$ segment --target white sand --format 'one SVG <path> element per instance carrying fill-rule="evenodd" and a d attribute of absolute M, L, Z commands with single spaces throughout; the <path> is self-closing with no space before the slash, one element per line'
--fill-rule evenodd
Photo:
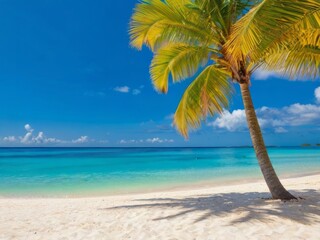
<path fill-rule="evenodd" d="M 192 239 L 206 240 L 211 239 L 314 239 L 320 239 L 320 175 L 309 176 L 283 180 L 284 185 L 293 193 L 306 199 L 293 202 L 286 202 L 266 200 L 262 199 L 270 196 L 264 183 L 262 182 L 202 189 L 117 196 L 87 198 L 41 199 L 12 199 L 0 198 L 0 239 L 108 239 L 112 240 L 125 239 L 137 240 L 142 239 L 150 240 L 173 239 L 185 240 Z"/>

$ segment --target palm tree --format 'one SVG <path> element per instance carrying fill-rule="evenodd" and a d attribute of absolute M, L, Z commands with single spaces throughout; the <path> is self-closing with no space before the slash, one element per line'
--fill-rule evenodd
<path fill-rule="evenodd" d="M 283 187 L 279 180 L 271 163 L 266 149 L 249 90 L 251 74 L 258 68 L 263 68 L 280 71 L 291 76 L 319 76 L 320 62 L 320 46 L 319 42 L 320 16 L 320 4 L 318 0 L 301 0 L 297 1 L 287 0 L 176 0 L 144 0 L 137 4 L 131 19 L 130 32 L 132 46 L 141 49 L 143 45 L 148 46 L 154 54 L 150 69 L 151 79 L 156 90 L 163 93 L 167 93 L 169 78 L 175 83 L 191 77 L 195 77 L 184 93 L 175 113 L 174 118 L 174 123 L 180 133 L 188 138 L 188 128 L 198 128 L 205 117 L 220 113 L 228 106 L 230 98 L 234 91 L 232 81 L 240 85 L 247 121 L 252 141 L 261 170 L 273 198 L 285 200 L 296 198 Z"/>

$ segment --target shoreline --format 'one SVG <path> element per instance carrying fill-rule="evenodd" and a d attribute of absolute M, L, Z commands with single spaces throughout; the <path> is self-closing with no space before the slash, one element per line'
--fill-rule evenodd
<path fill-rule="evenodd" d="M 181 239 L 187 240 L 218 239 L 317 239 L 319 235 L 320 219 L 320 174 L 301 177 L 289 178 L 281 180 L 287 189 L 297 197 L 304 198 L 297 201 L 282 202 L 278 200 L 271 200 L 266 184 L 262 181 L 251 183 L 242 183 L 226 186 L 218 186 L 199 189 L 135 194 L 97 197 L 71 198 L 0 198 L 1 211 L 0 220 L 0 239 L 97 239 L 118 240 L 134 239 L 138 240 Z"/>
<path fill-rule="evenodd" d="M 108 192 L 102 192 L 98 191 L 94 193 L 86 193 L 79 195 L 75 194 L 65 195 L 39 196 L 36 195 L 32 196 L 30 195 L 4 196 L 0 194 L 0 199 L 77 199 L 94 198 L 115 197 L 130 196 L 144 194 L 170 193 L 176 192 L 204 190 L 213 188 L 222 187 L 239 186 L 249 184 L 266 184 L 264 180 L 262 174 L 261 177 L 253 177 L 242 179 L 229 179 L 207 180 L 195 183 L 179 185 L 174 186 L 156 187 L 152 189 L 148 188 L 136 190 L 127 191 L 127 192 L 122 191 L 110 193 Z M 313 172 L 309 172 L 297 174 L 283 174 L 280 178 L 280 182 L 290 179 L 301 178 L 309 176 L 314 176 L 319 175 L 320 179 L 320 171 L 315 171 Z"/>
<path fill-rule="evenodd" d="M 0 175 L 0 197 L 5 198 L 70 198 L 97 197 L 159 192 L 164 191 L 176 191 L 197 189 L 218 186 L 226 186 L 241 183 L 264 181 L 253 151 L 233 149 L 229 150 L 199 150 L 193 148 L 187 151 L 179 150 L 175 151 L 167 150 L 130 150 L 126 151 L 118 150 L 69 150 L 50 150 L 40 151 L 36 150 L 16 151 L 3 151 L 4 164 Z M 270 151 L 273 157 L 276 170 L 281 179 L 298 176 L 311 175 L 320 172 L 320 152 L 315 150 L 288 150 L 282 149 Z M 16 165 L 10 164 L 13 158 Z"/>

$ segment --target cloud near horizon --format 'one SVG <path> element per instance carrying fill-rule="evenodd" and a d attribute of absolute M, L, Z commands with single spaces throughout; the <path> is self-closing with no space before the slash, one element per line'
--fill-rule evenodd
<path fill-rule="evenodd" d="M 296 103 L 291 105 L 280 108 L 275 108 L 263 107 L 256 109 L 256 113 L 258 118 L 259 123 L 262 129 L 271 129 L 277 133 L 285 133 L 289 131 L 284 127 L 290 127 L 312 125 L 320 125 L 320 105 L 310 104 L 304 104 Z M 231 132 L 242 131 L 248 130 L 245 113 L 245 109 L 238 109 L 231 112 L 224 110 L 222 114 L 213 121 L 207 124 L 209 126 L 220 129 L 225 129 Z M 320 103 L 320 87 L 315 89 L 314 95 L 316 99 L 316 103 Z"/>
<path fill-rule="evenodd" d="M 34 130 L 31 126 L 30 124 L 26 124 L 24 127 L 27 132 L 24 136 L 17 136 L 19 137 L 13 136 L 9 136 L 2 138 L 3 142 L 10 143 L 19 143 L 25 145 L 29 145 L 36 144 L 34 145 L 43 144 L 80 144 L 89 142 L 89 137 L 87 136 L 81 136 L 80 138 L 73 140 L 68 141 L 66 140 L 61 140 L 56 138 L 50 137 L 48 137 L 41 131 L 36 135 L 33 134 Z"/>
<path fill-rule="evenodd" d="M 174 140 L 172 139 L 162 139 L 158 137 L 153 137 L 155 138 L 141 139 L 137 139 L 139 140 L 133 139 L 127 140 L 123 139 L 118 142 L 121 144 L 131 144 L 144 143 L 155 144 L 170 143 L 174 143 Z"/>
<path fill-rule="evenodd" d="M 89 140 L 88 136 L 81 136 L 81 137 L 75 140 L 72 140 L 73 143 L 85 143 L 89 142 Z"/>
<path fill-rule="evenodd" d="M 3 140 L 4 142 L 13 143 L 17 141 L 17 140 L 15 136 L 7 136 L 9 137 L 4 137 Z"/>
<path fill-rule="evenodd" d="M 272 108 L 266 107 L 258 108 L 256 112 L 260 126 L 264 129 L 273 129 L 274 132 L 280 133 L 284 133 L 288 131 L 285 127 L 290 127 L 312 125 L 319 125 L 320 121 L 320 106 L 311 104 L 303 104 L 297 103 L 281 108 Z M 216 128 L 225 129 L 231 132 L 242 131 L 247 130 L 247 125 L 246 121 L 245 110 L 239 109 L 231 112 L 224 110 L 223 114 L 215 119 L 215 120 L 207 125 Z"/>
<path fill-rule="evenodd" d="M 317 89 L 316 87 L 314 94 L 315 94 L 316 102 L 320 104 L 320 87 L 318 87 Z"/>

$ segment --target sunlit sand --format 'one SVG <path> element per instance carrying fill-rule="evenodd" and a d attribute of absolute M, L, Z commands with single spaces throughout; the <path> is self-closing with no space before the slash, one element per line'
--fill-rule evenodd
<path fill-rule="evenodd" d="M 1 209 L 0 222 L 0 239 L 141 239 L 271 239 L 319 239 L 320 219 L 320 175 L 313 175 L 283 180 L 284 184 L 295 196 L 303 198 L 297 201 L 285 202 L 270 200 L 268 190 L 263 181 L 252 183 L 185 190 L 103 197 L 71 198 L 0 198 Z"/>

